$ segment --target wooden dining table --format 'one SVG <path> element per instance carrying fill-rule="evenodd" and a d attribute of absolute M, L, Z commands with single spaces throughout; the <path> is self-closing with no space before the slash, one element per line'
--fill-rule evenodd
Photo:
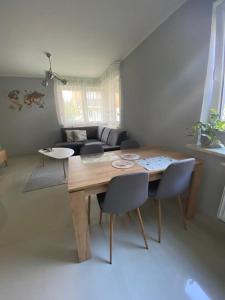
<path fill-rule="evenodd" d="M 78 261 L 81 262 L 91 258 L 91 250 L 88 217 L 88 197 L 100 193 L 107 191 L 107 187 L 111 179 L 116 176 L 124 174 L 141 172 L 145 172 L 149 174 L 149 182 L 160 179 L 165 169 L 160 169 L 152 171 L 147 170 L 135 162 L 133 167 L 126 169 L 119 169 L 112 166 L 112 160 L 121 159 L 121 155 L 127 153 L 134 153 L 139 155 L 141 159 L 146 158 L 162 156 L 170 157 L 179 160 L 191 157 L 186 154 L 167 150 L 160 147 L 145 147 L 136 149 L 107 152 L 100 156 L 83 157 L 79 156 L 74 156 L 69 158 L 68 171 L 68 190 L 70 197 L 70 201 L 77 252 Z M 203 163 L 201 160 L 196 159 L 196 161 L 188 194 L 185 207 L 186 217 L 189 219 L 193 218 L 195 214 L 197 198 L 197 194 L 201 178 Z"/>

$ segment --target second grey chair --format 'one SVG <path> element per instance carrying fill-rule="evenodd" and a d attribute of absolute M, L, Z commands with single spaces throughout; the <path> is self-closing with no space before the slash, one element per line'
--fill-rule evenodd
<path fill-rule="evenodd" d="M 82 146 L 80 150 L 80 155 L 83 156 L 91 155 L 96 154 L 102 154 L 104 151 L 103 147 L 101 146 L 103 145 L 97 144 L 87 144 L 83 146 Z"/>
<path fill-rule="evenodd" d="M 162 216 L 161 211 L 161 199 L 172 198 L 176 197 L 178 202 L 184 225 L 184 228 L 187 229 L 187 223 L 184 209 L 182 203 L 181 196 L 189 187 L 195 163 L 195 158 L 191 158 L 172 163 L 164 172 L 160 181 L 149 183 L 149 196 L 155 199 L 157 207 L 158 234 L 158 240 L 160 243 L 161 239 Z"/>
<path fill-rule="evenodd" d="M 127 149 L 131 149 L 140 148 L 140 146 L 138 142 L 134 140 L 128 139 L 130 140 L 126 140 L 121 143 L 120 148 L 123 150 Z"/>
<path fill-rule="evenodd" d="M 111 179 L 106 193 L 98 194 L 97 196 L 100 208 L 100 225 L 102 218 L 102 213 L 106 213 L 110 214 L 110 265 L 112 262 L 112 246 L 113 224 L 113 219 L 116 214 L 123 214 L 128 213 L 131 211 L 136 210 L 137 216 L 140 224 L 141 230 L 144 240 L 146 249 L 148 249 L 147 241 L 144 230 L 144 227 L 139 207 L 144 204 L 148 198 L 148 173 L 136 173 L 134 174 L 130 174 L 117 176 Z"/>
<path fill-rule="evenodd" d="M 82 146 L 82 148 L 80 150 L 80 155 L 83 156 L 87 156 L 97 154 L 102 154 L 104 153 L 104 149 L 103 149 L 102 145 L 98 144 L 89 144 Z M 91 205 L 91 196 L 89 196 L 88 199 L 88 224 L 90 224 Z"/>

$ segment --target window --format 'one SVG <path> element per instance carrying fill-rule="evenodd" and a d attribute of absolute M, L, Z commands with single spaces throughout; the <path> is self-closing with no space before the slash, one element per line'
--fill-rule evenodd
<path fill-rule="evenodd" d="M 64 105 L 64 115 L 67 122 L 72 124 L 76 122 L 77 124 L 82 123 L 97 123 L 102 121 L 100 97 L 100 92 L 92 91 L 91 90 L 84 93 L 82 97 L 82 90 L 66 90 L 62 89 L 62 97 Z"/>
<path fill-rule="evenodd" d="M 225 99 L 224 97 L 221 107 L 221 119 L 224 120 L 225 120 Z"/>
<path fill-rule="evenodd" d="M 100 91 L 87 91 L 86 95 L 87 107 L 88 118 L 89 122 L 99 123 L 103 122 L 101 106 L 101 95 Z"/>
<path fill-rule="evenodd" d="M 65 117 L 70 123 L 73 119 L 74 120 L 78 122 L 82 122 L 83 120 L 83 116 L 81 92 L 79 91 L 62 90 L 62 97 L 64 101 L 64 111 Z"/>
<path fill-rule="evenodd" d="M 103 76 L 97 79 L 78 79 L 70 80 L 66 86 L 61 84 L 60 82 L 55 82 L 55 93 L 57 113 L 59 121 L 59 123 L 65 127 L 70 126 L 88 125 L 99 124 L 103 124 L 116 127 L 120 124 L 120 83 L 119 68 L 117 66 L 106 71 Z"/>
<path fill-rule="evenodd" d="M 222 120 L 225 120 L 225 1 L 219 0 L 214 3 L 213 6 L 211 33 L 210 45 L 208 63 L 207 74 L 205 84 L 204 96 L 203 101 L 201 117 L 201 122 L 207 122 L 209 115 L 210 109 L 215 109 L 220 115 Z"/>

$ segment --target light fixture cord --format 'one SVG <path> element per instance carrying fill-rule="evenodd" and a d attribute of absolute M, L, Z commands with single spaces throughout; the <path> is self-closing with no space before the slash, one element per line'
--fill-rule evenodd
<path fill-rule="evenodd" d="M 50 69 L 49 69 L 52 74 L 52 66 L 51 57 L 52 56 L 48 57 L 49 61 Z"/>

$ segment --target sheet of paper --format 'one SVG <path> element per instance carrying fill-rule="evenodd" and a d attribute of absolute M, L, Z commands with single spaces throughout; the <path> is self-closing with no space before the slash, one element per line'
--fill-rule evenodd
<path fill-rule="evenodd" d="M 151 157 L 143 159 L 137 160 L 137 163 L 144 168 L 150 171 L 163 170 L 164 170 L 172 163 L 178 161 L 170 157 L 162 156 L 158 156 L 156 157 Z"/>

